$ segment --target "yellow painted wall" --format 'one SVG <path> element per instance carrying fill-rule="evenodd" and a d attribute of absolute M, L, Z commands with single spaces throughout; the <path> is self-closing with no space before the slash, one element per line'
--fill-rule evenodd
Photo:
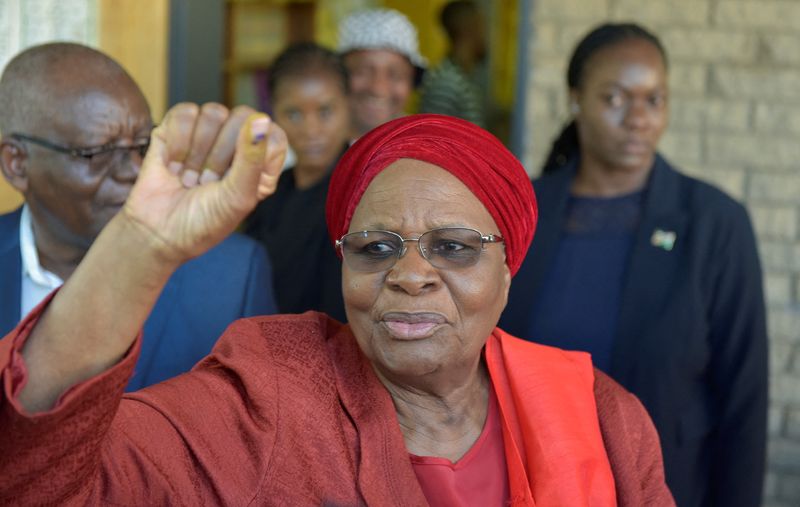
<path fill-rule="evenodd" d="M 22 202 L 22 196 L 17 192 L 7 183 L 5 179 L 0 176 L 0 214 L 10 211 L 18 207 Z"/>
<path fill-rule="evenodd" d="M 516 81 L 517 45 L 519 22 L 519 0 L 496 0 L 493 3 L 495 24 L 492 35 L 491 46 L 493 66 L 491 70 L 493 82 L 492 90 L 493 98 L 497 105 L 505 110 L 513 107 L 514 95 L 514 85 Z"/>
<path fill-rule="evenodd" d="M 435 65 L 444 57 L 448 48 L 446 36 L 439 22 L 440 11 L 449 0 L 383 0 L 383 5 L 389 8 L 395 9 L 405 14 L 416 27 L 419 33 L 420 51 L 428 60 L 430 64 Z"/>
<path fill-rule="evenodd" d="M 154 120 L 159 123 L 167 107 L 168 85 L 169 4 L 169 0 L 98 0 L 99 48 L 109 54 L 122 64 L 133 77 L 142 89 L 149 103 Z"/>

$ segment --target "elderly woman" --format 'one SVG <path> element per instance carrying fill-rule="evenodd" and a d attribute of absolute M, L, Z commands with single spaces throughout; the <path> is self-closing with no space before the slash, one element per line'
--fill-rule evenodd
<path fill-rule="evenodd" d="M 230 326 L 211 355 L 187 374 L 138 393 L 121 396 L 140 347 L 139 329 L 166 278 L 181 262 L 204 251 L 229 232 L 274 186 L 286 147 L 283 133 L 264 116 L 252 116 L 245 124 L 239 109 L 224 123 L 199 114 L 195 105 L 177 105 L 156 131 L 136 185 L 124 209 L 109 223 L 71 280 L 0 343 L 3 384 L 0 443 L 0 503 L 183 505 L 215 504 L 234 505 L 672 505 L 671 496 L 664 483 L 657 437 L 639 401 L 592 367 L 588 356 L 520 341 L 495 328 L 511 282 L 531 240 L 536 220 L 535 200 L 523 168 L 493 136 L 464 121 L 437 115 L 400 118 L 366 135 L 347 152 L 333 174 L 327 206 L 328 228 L 344 260 L 342 282 L 349 327 L 316 313 L 247 319 Z M 211 165 L 216 176 L 183 178 L 180 160 L 199 151 L 233 163 Z"/>

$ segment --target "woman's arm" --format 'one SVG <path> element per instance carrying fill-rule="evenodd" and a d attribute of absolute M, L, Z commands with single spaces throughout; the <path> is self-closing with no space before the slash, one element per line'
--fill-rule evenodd
<path fill-rule="evenodd" d="M 248 503 L 260 485 L 270 463 L 276 426 L 278 380 L 271 362 L 267 341 L 252 338 L 262 333 L 258 322 L 243 319 L 230 326 L 220 342 L 247 342 L 254 346 L 242 348 L 222 345 L 188 374 L 128 395 L 120 403 L 120 396 L 137 359 L 138 340 L 121 361 L 106 371 L 67 390 L 53 410 L 26 415 L 6 389 L 0 392 L 0 438 L 0 505 L 242 505 Z M 24 372 L 14 362 L 4 367 L 3 376 L 24 382 Z M 247 467 L 241 468 L 242 456 L 250 456 Z M 18 339 L 26 338 L 23 326 Z M 36 319 L 36 311 L 27 320 Z"/>
<path fill-rule="evenodd" d="M 618 506 L 622 507 L 642 505 L 672 507 L 676 504 L 665 482 L 663 459 L 658 434 L 645 408 L 637 398 L 601 371 L 595 369 L 595 380 L 594 389 L 600 427 L 609 460 L 614 475 Z"/>
<path fill-rule="evenodd" d="M 28 373 L 28 379 L 18 398 L 26 411 L 35 412 L 49 409 L 63 392 L 71 386 L 106 370 L 120 360 L 131 345 L 169 277 L 181 263 L 206 251 L 227 236 L 261 199 L 273 192 L 286 149 L 285 134 L 264 115 L 256 115 L 246 108 L 230 111 L 217 104 L 209 104 L 200 108 L 192 104 L 179 104 L 169 111 L 164 122 L 153 132 L 150 149 L 143 163 L 139 177 L 123 209 L 101 233 L 78 268 L 47 308 L 26 342 L 22 354 Z"/>

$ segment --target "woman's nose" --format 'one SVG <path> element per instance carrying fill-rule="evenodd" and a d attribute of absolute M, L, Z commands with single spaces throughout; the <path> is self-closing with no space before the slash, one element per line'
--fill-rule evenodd
<path fill-rule="evenodd" d="M 315 115 L 308 115 L 305 121 L 304 126 L 305 134 L 309 137 L 314 138 L 318 135 L 321 130 L 321 120 Z"/>
<path fill-rule="evenodd" d="M 641 100 L 632 100 L 624 118 L 624 123 L 628 128 L 639 129 L 646 127 L 649 123 L 650 119 L 649 117 L 650 113 L 645 102 Z"/>
<path fill-rule="evenodd" d="M 404 244 L 405 248 L 393 267 L 387 272 L 386 282 L 392 289 L 401 290 L 411 295 L 416 295 L 436 287 L 442 282 L 438 271 L 421 253 L 418 242 L 413 242 L 417 244 Z"/>

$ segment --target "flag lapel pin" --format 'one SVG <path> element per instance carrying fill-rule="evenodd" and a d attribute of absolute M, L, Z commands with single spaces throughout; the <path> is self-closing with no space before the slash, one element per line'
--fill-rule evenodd
<path fill-rule="evenodd" d="M 670 231 L 659 229 L 655 229 L 651 237 L 651 244 L 656 247 L 662 249 L 666 251 L 671 251 L 673 248 L 677 237 L 675 231 Z"/>

